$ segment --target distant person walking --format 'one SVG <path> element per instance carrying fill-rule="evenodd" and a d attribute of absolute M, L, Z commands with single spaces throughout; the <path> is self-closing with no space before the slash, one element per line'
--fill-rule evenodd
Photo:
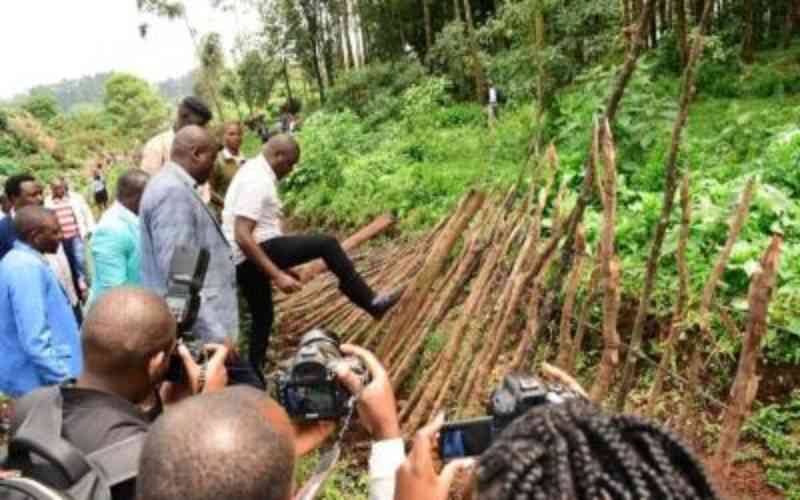
<path fill-rule="evenodd" d="M 94 172 L 92 180 L 92 190 L 94 194 L 94 200 L 96 205 L 104 211 L 107 207 L 108 201 L 109 200 L 108 195 L 105 178 L 102 174 L 102 168 L 98 167 Z"/>
<path fill-rule="evenodd" d="M 493 81 L 489 81 L 488 96 L 488 110 L 490 125 L 494 125 L 499 116 L 499 92 Z"/>

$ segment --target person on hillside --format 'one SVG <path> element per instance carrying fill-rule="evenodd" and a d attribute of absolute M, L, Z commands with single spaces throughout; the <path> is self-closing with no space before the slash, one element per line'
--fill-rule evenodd
<path fill-rule="evenodd" d="M 178 130 L 170 154 L 171 161 L 148 183 L 142 198 L 140 208 L 141 248 L 141 277 L 143 285 L 164 297 L 167 292 L 170 266 L 174 253 L 179 246 L 207 249 L 211 253 L 201 294 L 202 300 L 193 334 L 205 343 L 224 343 L 232 348 L 236 345 L 239 329 L 238 299 L 232 249 L 213 213 L 202 201 L 196 191 L 198 185 L 206 182 L 211 175 L 220 146 L 206 129 L 191 125 Z M 263 379 L 246 364 L 232 358 L 228 368 L 233 382 L 247 383 L 263 389 Z"/>
<path fill-rule="evenodd" d="M 85 290 L 88 279 L 85 262 L 85 243 L 90 238 L 95 226 L 94 216 L 84 198 L 79 194 L 70 191 L 65 178 L 58 178 L 51 183 L 51 195 L 45 199 L 45 207 L 55 211 L 63 232 L 63 246 L 72 268 L 75 272 L 76 287 Z"/>
<path fill-rule="evenodd" d="M 43 254 L 54 254 L 59 248 L 63 232 L 55 213 L 40 206 L 32 205 L 17 209 L 14 216 L 14 228 L 18 237 L 13 247 L 0 262 L 0 351 L 4 360 L 0 364 L 0 391 L 15 398 L 39 387 L 59 383 L 78 374 L 81 368 L 81 356 L 79 345 L 78 323 L 63 289 Z"/>
<path fill-rule="evenodd" d="M 117 288 L 104 295 L 89 311 L 80 340 L 84 367 L 74 383 L 62 385 L 59 389 L 62 401 L 61 432 L 64 439 L 85 455 L 134 437 L 147 435 L 152 423 L 162 412 L 164 407 L 201 393 L 206 394 L 222 390 L 228 382 L 224 364 L 228 351 L 223 345 L 208 346 L 209 359 L 204 367 L 197 366 L 185 346 L 177 343 L 175 321 L 165 301 L 153 292 L 135 288 Z M 136 495 L 136 476 L 111 488 L 111 500 L 133 500 Z M 173 356 L 177 353 L 189 380 L 183 383 L 164 382 Z M 33 393 L 17 402 L 17 414 L 12 422 L 12 437 L 24 419 L 26 411 L 41 394 Z"/>
<path fill-rule="evenodd" d="M 150 177 L 147 173 L 139 169 L 132 169 L 123 173 L 117 181 L 116 200 L 102 217 L 96 228 L 90 244 L 90 249 L 94 265 L 94 277 L 91 290 L 90 303 L 94 302 L 110 289 L 125 286 L 138 286 L 141 282 L 141 256 L 139 220 L 138 216 L 142 195 Z"/>
<path fill-rule="evenodd" d="M 183 99 L 178 107 L 175 121 L 173 127 L 150 139 L 146 144 L 143 150 L 140 168 L 153 177 L 157 172 L 170 161 L 171 149 L 177 132 L 186 126 L 193 125 L 204 127 L 210 122 L 213 116 L 207 105 L 197 97 L 190 96 Z M 208 204 L 212 199 L 210 186 L 205 182 L 198 186 L 198 191 L 203 201 Z"/>
<path fill-rule="evenodd" d="M 499 117 L 499 91 L 496 86 L 494 82 L 490 80 L 488 83 L 488 110 L 490 122 L 495 122 Z"/>
<path fill-rule="evenodd" d="M 93 174 L 91 185 L 95 203 L 103 212 L 107 207 L 109 199 L 105 178 L 104 178 L 101 166 L 98 165 Z"/>
<path fill-rule="evenodd" d="M 243 140 L 243 126 L 238 122 L 227 122 L 223 128 L 223 138 L 222 136 L 223 148 L 221 158 L 221 166 L 215 169 L 209 182 L 211 187 L 212 195 L 212 203 L 221 210 L 224 204 L 224 199 L 231 181 L 238 170 L 246 161 L 246 159 L 241 151 L 241 147 Z"/>
<path fill-rule="evenodd" d="M 300 148 L 296 141 L 288 135 L 276 135 L 265 145 L 262 153 L 246 163 L 235 176 L 227 193 L 223 215 L 223 230 L 228 240 L 232 242 L 237 281 L 246 300 L 252 317 L 252 327 L 249 333 L 249 360 L 254 369 L 261 370 L 264 362 L 273 320 L 272 284 L 285 293 L 293 293 L 302 289 L 302 283 L 286 269 L 320 258 L 324 260 L 330 270 L 338 277 L 340 290 L 355 304 L 377 319 L 383 316 L 400 299 L 401 290 L 379 295 L 373 291 L 356 270 L 351 261 L 335 238 L 325 235 L 284 236 L 281 228 L 282 204 L 278 194 L 278 182 L 290 174 L 300 157 Z"/>

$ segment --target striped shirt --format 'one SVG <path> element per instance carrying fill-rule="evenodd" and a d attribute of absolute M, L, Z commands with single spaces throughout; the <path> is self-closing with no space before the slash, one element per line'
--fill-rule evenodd
<path fill-rule="evenodd" d="M 55 213 L 62 230 L 64 239 L 68 239 L 78 235 L 79 234 L 79 230 L 76 218 L 69 200 L 66 196 L 59 200 L 53 199 L 51 208 Z"/>

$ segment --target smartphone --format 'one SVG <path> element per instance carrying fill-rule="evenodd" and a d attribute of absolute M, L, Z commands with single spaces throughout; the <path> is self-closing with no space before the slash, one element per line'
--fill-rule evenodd
<path fill-rule="evenodd" d="M 477 456 L 483 453 L 491 444 L 494 432 L 493 417 L 481 417 L 468 420 L 452 422 L 444 424 L 439 433 L 439 452 L 442 460 L 447 461 L 467 457 Z"/>

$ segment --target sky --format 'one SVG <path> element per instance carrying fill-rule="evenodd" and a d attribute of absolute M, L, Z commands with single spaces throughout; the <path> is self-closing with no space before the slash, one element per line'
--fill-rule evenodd
<path fill-rule="evenodd" d="M 0 60 L 2 64 L 0 79 L 0 98 L 9 98 L 32 87 L 107 71 L 122 71 L 134 73 L 154 83 L 170 78 L 184 75 L 196 65 L 193 44 L 183 20 L 169 21 L 140 14 L 136 8 L 136 0 L 4 0 L 0 20 Z M 226 47 L 230 47 L 237 32 L 247 29 L 248 19 L 211 9 L 210 0 L 185 0 L 189 21 L 201 35 L 210 31 L 221 32 Z M 138 26 L 144 22 L 150 23 L 147 38 L 141 39 Z"/>

